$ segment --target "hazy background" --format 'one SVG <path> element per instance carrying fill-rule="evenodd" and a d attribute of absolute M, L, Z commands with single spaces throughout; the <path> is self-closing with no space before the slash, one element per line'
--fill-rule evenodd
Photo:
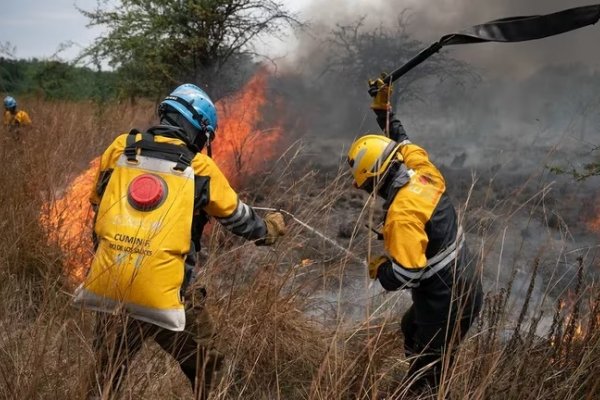
<path fill-rule="evenodd" d="M 411 22 L 410 32 L 422 41 L 431 42 L 443 35 L 472 25 L 507 16 L 542 14 L 592 3 L 584 0 L 533 0 L 529 1 L 507 0 L 384 0 L 285 0 L 284 3 L 302 19 L 310 21 L 315 25 L 331 26 L 341 21 L 346 21 L 365 15 L 370 26 L 394 23 L 401 11 L 406 10 Z M 103 30 L 96 28 L 86 29 L 87 20 L 74 7 L 89 9 L 96 7 L 96 0 L 23 0 L 18 2 L 5 1 L 0 19 L 0 42 L 8 41 L 17 47 L 17 57 L 49 57 L 56 53 L 61 43 L 74 42 L 74 47 L 59 55 L 70 60 L 76 55 L 79 47 L 88 45 Z M 596 69 L 600 62 L 600 54 L 594 50 L 600 40 L 600 29 L 590 28 L 537 42 L 505 45 L 497 44 L 457 47 L 452 49 L 452 55 L 497 74 L 526 74 L 548 63 L 583 63 Z M 262 48 L 274 58 L 295 56 L 296 36 L 291 31 L 283 41 L 277 40 L 265 43 Z M 112 1 L 101 1 L 108 4 Z"/>
<path fill-rule="evenodd" d="M 557 166 L 565 170 L 580 169 L 598 157 L 592 150 L 599 144 L 600 110 L 600 55 L 597 49 L 600 38 L 600 27 L 594 26 L 559 36 L 531 42 L 512 44 L 482 44 L 449 47 L 401 79 L 395 87 L 394 104 L 413 141 L 424 146 L 446 175 L 449 193 L 460 202 L 466 201 L 471 185 L 475 182 L 468 222 L 475 238 L 483 227 L 504 236 L 505 243 L 494 243 L 489 250 L 492 258 L 499 259 L 500 248 L 514 264 L 519 256 L 523 269 L 543 249 L 548 260 L 556 260 L 557 254 L 565 254 L 563 272 L 569 272 L 579 252 L 568 253 L 577 248 L 593 249 L 599 238 L 588 223 L 597 216 L 598 185 L 594 178 L 578 183 L 569 175 L 554 175 L 548 167 Z M 368 107 L 367 80 L 401 65 L 423 48 L 443 35 L 494 19 L 520 15 L 543 14 L 588 4 L 584 1 L 450 0 L 369 0 L 291 1 L 284 2 L 306 24 L 302 29 L 288 30 L 279 38 L 264 38 L 255 44 L 255 51 L 264 55 L 275 72 L 270 84 L 270 97 L 283 100 L 287 112 L 273 116 L 284 121 L 289 142 L 301 137 L 306 144 L 307 165 L 322 174 L 324 182 L 337 171 L 352 140 L 362 133 L 379 130 Z M 0 42 L 9 42 L 16 47 L 15 56 L 21 58 L 53 56 L 70 61 L 102 30 L 85 28 L 87 20 L 73 7 L 92 8 L 97 2 L 88 0 L 68 1 L 25 0 L 6 4 L 0 17 Z M 353 220 L 355 211 L 339 207 L 339 220 Z M 517 207 L 537 194 L 536 200 L 516 212 Z M 338 226 L 332 223 L 329 234 L 336 235 Z"/>

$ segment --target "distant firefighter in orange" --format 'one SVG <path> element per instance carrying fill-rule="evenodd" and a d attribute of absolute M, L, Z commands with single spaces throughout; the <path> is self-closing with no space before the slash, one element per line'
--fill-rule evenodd
<path fill-rule="evenodd" d="M 17 128 L 23 126 L 29 126 L 32 122 L 27 112 L 23 110 L 17 110 L 17 102 L 14 97 L 10 96 L 6 96 L 4 99 L 4 105 L 3 126 L 10 128 Z"/>
<path fill-rule="evenodd" d="M 146 339 L 152 339 L 176 359 L 199 399 L 207 399 L 223 358 L 212 344 L 215 331 L 204 305 L 206 291 L 194 285 L 201 234 L 209 217 L 213 217 L 231 232 L 259 245 L 273 245 L 285 232 L 285 224 L 281 213 L 268 213 L 264 219 L 240 199 L 210 155 L 217 128 L 217 114 L 214 104 L 204 91 L 192 84 L 185 84 L 176 88 L 159 106 L 160 124 L 142 132 L 134 129 L 117 137 L 102 156 L 91 201 L 95 212 L 93 234 L 95 253 L 91 267 L 84 281 L 76 291 L 75 302 L 85 308 L 98 311 L 94 347 L 97 359 L 97 369 L 90 384 L 90 395 L 108 397 L 117 392 L 132 359 Z M 200 152 L 207 148 L 207 155 Z"/>

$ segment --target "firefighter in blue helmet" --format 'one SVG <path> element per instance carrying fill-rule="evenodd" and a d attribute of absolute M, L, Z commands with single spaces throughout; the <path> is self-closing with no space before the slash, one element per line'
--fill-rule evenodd
<path fill-rule="evenodd" d="M 17 110 L 17 101 L 11 96 L 6 96 L 4 99 L 4 104 L 3 125 L 6 127 L 12 128 L 31 125 L 31 120 L 27 112 L 23 110 Z"/>
<path fill-rule="evenodd" d="M 146 339 L 151 338 L 176 359 L 199 399 L 206 399 L 222 362 L 222 357 L 211 345 L 214 333 L 210 317 L 204 307 L 204 290 L 192 289 L 203 227 L 211 216 L 232 233 L 261 245 L 273 245 L 285 232 L 285 224 L 281 213 L 271 213 L 262 218 L 240 199 L 214 161 L 201 151 L 206 148 L 209 154 L 218 126 L 215 106 L 204 91 L 191 83 L 178 86 L 159 106 L 160 124 L 142 132 L 135 130 L 117 137 L 102 156 L 91 202 L 95 210 L 94 227 L 95 256 L 85 282 L 77 289 L 75 303 L 98 312 L 95 344 L 97 368 L 90 391 L 105 397 L 118 390 L 131 360 Z"/>
<path fill-rule="evenodd" d="M 452 352 L 463 338 L 479 312 L 482 301 L 482 289 L 475 262 L 469 255 L 464 234 L 454 207 L 446 191 L 446 182 L 441 173 L 430 160 L 426 151 L 410 141 L 400 121 L 396 118 L 389 105 L 390 87 L 380 80 L 370 83 L 376 94 L 371 108 L 375 111 L 379 125 L 389 135 L 371 134 L 357 139 L 350 148 L 348 158 L 355 186 L 384 199 L 385 218 L 382 231 L 385 253 L 369 260 L 369 276 L 379 281 L 385 290 L 411 289 L 413 303 L 401 320 L 405 352 L 411 364 L 405 380 L 412 392 L 437 391 L 441 381 L 444 367 L 452 365 Z"/>

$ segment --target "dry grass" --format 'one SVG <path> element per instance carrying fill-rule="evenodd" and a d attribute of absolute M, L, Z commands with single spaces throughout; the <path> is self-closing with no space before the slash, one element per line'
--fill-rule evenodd
<path fill-rule="evenodd" d="M 380 295 L 369 289 L 363 269 L 296 225 L 291 225 L 289 235 L 273 249 L 258 248 L 228 235 L 216 226 L 208 240 L 203 259 L 206 272 L 200 280 L 209 290 L 209 308 L 218 326 L 218 347 L 227 355 L 226 372 L 212 399 L 355 399 L 402 398 L 403 390 L 398 384 L 406 368 L 398 322 L 406 303 L 402 295 Z M 36 124 L 17 141 L 3 132 L 2 158 L 4 165 L 0 172 L 0 305 L 0 399 L 84 399 L 83 380 L 92 366 L 91 335 L 92 326 L 90 313 L 80 312 L 69 306 L 71 286 L 62 273 L 63 257 L 58 249 L 48 243 L 38 221 L 42 205 L 56 197 L 119 132 L 147 125 L 152 105 L 111 105 L 101 110 L 92 104 L 46 103 L 33 100 L 25 104 Z M 554 315 L 547 315 L 550 296 L 543 307 L 535 298 L 534 289 L 542 280 L 548 294 L 557 284 L 540 272 L 553 268 L 547 261 L 535 258 L 519 264 L 527 276 L 528 287 L 521 299 L 514 289 L 517 274 L 487 294 L 483 315 L 458 353 L 456 366 L 447 373 L 445 387 L 455 399 L 599 399 L 600 387 L 596 376 L 600 369 L 600 290 L 585 281 L 591 261 L 583 258 L 572 270 L 574 276 L 571 293 L 562 297 L 568 304 L 557 302 Z M 348 191 L 346 178 L 336 173 L 324 183 L 322 176 L 296 170 L 298 155 L 294 146 L 277 164 L 269 179 L 250 182 L 246 196 L 261 204 L 281 207 L 295 213 L 299 218 L 335 237 L 341 228 L 341 216 L 353 220 L 359 215 L 364 198 Z M 126 382 L 121 398 L 148 399 L 189 399 L 193 396 L 176 364 L 149 342 L 139 356 Z M 470 237 L 486 245 L 476 249 L 482 265 L 489 265 L 486 241 L 499 240 L 496 233 L 483 229 Z M 361 229 L 356 229 L 351 246 L 364 256 L 370 237 Z M 554 321 L 547 330 L 539 326 L 543 316 Z"/>

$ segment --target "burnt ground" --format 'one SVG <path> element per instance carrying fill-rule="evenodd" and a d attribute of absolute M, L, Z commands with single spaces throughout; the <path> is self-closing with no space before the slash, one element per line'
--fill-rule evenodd
<path fill-rule="evenodd" d="M 430 156 L 446 177 L 448 190 L 458 209 L 468 236 L 468 244 L 482 268 L 485 290 L 491 294 L 509 287 L 514 309 L 518 310 L 531 282 L 533 266 L 537 259 L 541 266 L 532 287 L 534 310 L 542 309 L 550 316 L 557 299 L 566 297 L 575 284 L 578 257 L 583 257 L 589 282 L 597 278 L 600 233 L 591 231 L 587 222 L 596 215 L 595 200 L 600 194 L 594 179 L 577 183 L 571 176 L 551 174 L 547 160 L 558 159 L 566 150 L 540 146 L 531 146 L 519 153 L 491 146 L 464 148 L 441 147 L 435 140 L 424 140 L 422 145 L 429 150 Z M 289 171 L 282 175 L 280 167 L 275 167 L 269 181 L 260 184 L 287 188 L 275 205 L 292 212 L 300 219 L 319 230 L 361 258 L 366 258 L 369 246 L 376 255 L 382 246 L 366 226 L 370 214 L 375 224 L 382 220 L 381 203 L 365 207 L 367 196 L 352 188 L 345 164 L 345 153 L 352 139 L 307 135 L 290 149 Z M 384 304 L 381 310 L 403 309 L 409 304 L 407 292 L 397 295 L 386 294 L 377 282 L 371 285 L 360 262 L 304 229 L 298 228 L 297 260 L 304 260 L 301 274 L 306 281 L 313 282 L 314 310 L 315 315 L 324 315 L 331 311 L 354 320 L 362 319 L 366 312 Z M 255 204 L 274 205 L 272 198 L 260 194 L 255 197 Z M 550 317 L 543 319 L 539 329 L 549 329 Z"/>

